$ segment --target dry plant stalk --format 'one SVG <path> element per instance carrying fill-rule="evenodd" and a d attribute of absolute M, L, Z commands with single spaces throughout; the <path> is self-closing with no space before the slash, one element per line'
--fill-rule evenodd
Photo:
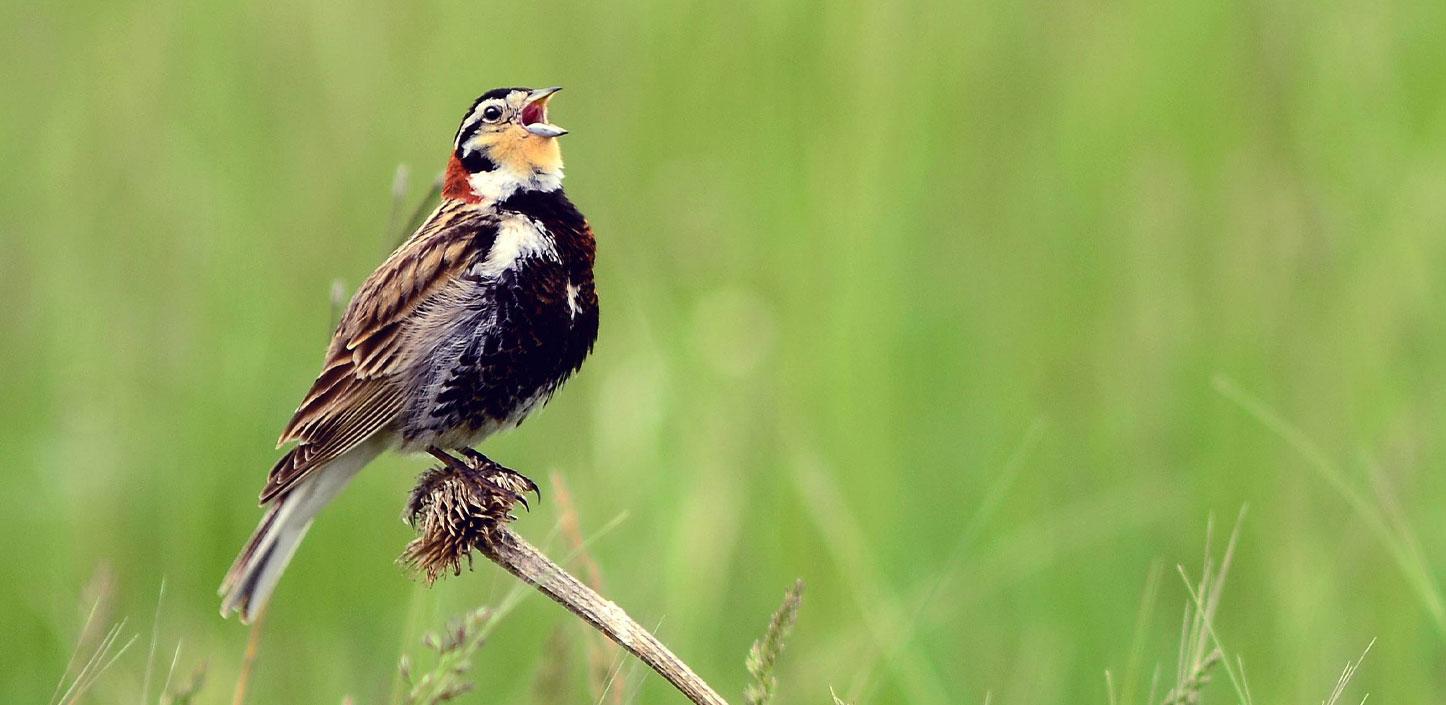
<path fill-rule="evenodd" d="M 551 493 L 559 508 L 559 526 L 563 537 L 585 576 L 585 583 L 592 589 L 600 593 L 604 591 L 600 566 L 588 551 L 582 534 L 579 517 L 569 488 L 564 478 L 555 472 L 550 477 L 552 488 Z M 602 634 L 585 628 L 587 647 L 587 680 L 595 704 L 602 705 L 605 701 L 615 705 L 623 705 L 625 700 L 625 688 L 611 688 L 613 663 L 618 656 L 617 647 Z"/>
<path fill-rule="evenodd" d="M 1348 661 L 1343 671 L 1327 700 L 1323 701 L 1323 705 L 1337 705 L 1341 700 L 1347 687 L 1354 677 L 1366 657 L 1375 643 L 1376 639 L 1372 638 L 1358 659 L 1353 662 Z M 1363 705 L 1369 694 L 1360 700 Z"/>
<path fill-rule="evenodd" d="M 516 474 L 500 466 L 469 458 L 465 462 L 433 468 L 422 475 L 408 502 L 407 520 L 420 534 L 408 544 L 401 560 L 432 581 L 447 571 L 459 575 L 464 561 L 470 566 L 473 549 L 566 608 L 648 665 L 694 703 L 701 705 L 727 705 L 726 701 L 655 637 L 622 610 L 561 568 L 507 526 L 515 518 L 510 512 L 521 497 L 523 483 Z"/>
<path fill-rule="evenodd" d="M 249 691 L 249 685 L 254 672 L 256 660 L 259 653 L 260 640 L 267 612 L 263 609 L 250 626 L 249 634 L 236 684 L 233 692 L 232 705 L 244 705 Z"/>

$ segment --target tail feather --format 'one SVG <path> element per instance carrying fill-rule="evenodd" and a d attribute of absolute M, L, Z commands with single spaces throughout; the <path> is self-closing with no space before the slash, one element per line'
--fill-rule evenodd
<path fill-rule="evenodd" d="M 381 452 L 383 444 L 372 440 L 313 470 L 300 482 L 283 495 L 275 498 L 250 539 L 233 564 L 219 590 L 222 597 L 221 613 L 224 618 L 239 610 L 242 623 L 249 623 L 264 609 L 282 574 L 317 515 L 346 485 L 357 472 Z"/>

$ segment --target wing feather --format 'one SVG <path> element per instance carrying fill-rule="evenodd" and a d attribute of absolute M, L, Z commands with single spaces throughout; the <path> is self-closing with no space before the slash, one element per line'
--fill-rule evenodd
<path fill-rule="evenodd" d="M 419 315 L 426 302 L 459 283 L 468 266 L 488 252 L 496 236 L 495 218 L 489 213 L 458 201 L 447 201 L 363 283 L 348 306 L 331 341 L 323 369 L 281 435 L 278 445 L 299 441 L 273 468 L 260 496 L 263 505 L 288 490 L 314 468 L 340 456 L 396 421 L 406 404 L 405 380 L 399 377 L 423 350 L 415 349 L 417 336 L 409 335 L 426 317 Z"/>

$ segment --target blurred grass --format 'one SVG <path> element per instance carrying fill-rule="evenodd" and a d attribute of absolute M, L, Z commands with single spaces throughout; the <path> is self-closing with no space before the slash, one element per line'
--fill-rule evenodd
<path fill-rule="evenodd" d="M 473 4 L 427 2 L 352 9 L 332 3 L 11 3 L 0 9 L 0 223 L 1 468 L 0 531 L 9 538 L 0 580 L 0 632 L 8 637 L 0 701 L 38 703 L 55 684 L 85 617 L 81 590 L 99 570 L 113 571 L 121 614 L 140 626 L 167 579 L 162 638 L 185 639 L 180 672 L 209 659 L 207 702 L 224 702 L 247 632 L 215 618 L 214 586 L 259 514 L 251 503 L 274 454 L 270 444 L 314 374 L 325 342 L 332 279 L 354 286 L 384 256 L 392 170 L 410 163 L 419 194 L 471 98 L 493 85 L 560 84 L 569 190 L 599 230 L 604 326 L 594 359 L 548 410 L 488 450 L 514 467 L 566 474 L 589 532 L 625 511 L 630 519 L 592 548 L 616 598 L 726 692 L 742 691 L 741 659 L 782 584 L 805 577 L 811 598 L 779 671 L 785 702 L 828 702 L 830 685 L 848 702 L 979 702 L 1103 702 L 1102 671 L 1127 662 L 1140 588 L 1155 559 L 1171 564 L 1196 556 L 1206 514 L 1253 506 L 1216 628 L 1246 663 L 1258 702 L 1311 701 L 1372 635 L 1381 637 L 1356 682 L 1382 702 L 1426 702 L 1446 688 L 1446 646 L 1416 588 L 1353 510 L 1293 448 L 1210 386 L 1221 373 L 1295 427 L 1372 499 L 1387 486 L 1438 582 L 1446 557 L 1445 417 L 1446 51 L 1442 3 L 1038 2 Z M 420 461 L 389 457 L 364 476 L 314 529 L 278 593 L 253 682 L 253 703 L 284 702 L 294 693 L 382 702 L 402 644 L 449 615 L 503 598 L 512 583 L 490 567 L 422 595 L 391 562 L 407 538 L 396 515 Z M 521 702 L 560 610 L 531 599 L 499 624 L 474 673 L 494 702 Z M 135 697 L 145 668 L 133 650 L 96 685 L 97 703 Z M 1162 607 L 1145 630 L 1145 655 L 1169 663 L 1176 619 Z M 541 538 L 558 510 L 546 500 L 519 527 Z M 857 529 L 859 541 L 841 544 L 820 515 Z M 671 701 L 662 684 L 647 678 L 640 701 Z M 1043 431 L 1012 472 L 1009 461 L 1039 422 Z M 985 500 L 1006 472 L 1018 473 L 996 500 Z M 897 606 L 871 615 L 866 594 Z"/>

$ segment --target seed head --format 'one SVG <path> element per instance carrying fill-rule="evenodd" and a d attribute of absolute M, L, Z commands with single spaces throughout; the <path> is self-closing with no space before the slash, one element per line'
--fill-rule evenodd
<path fill-rule="evenodd" d="M 495 464 L 470 458 L 466 460 L 433 467 L 422 474 L 411 494 L 404 519 L 418 532 L 418 536 L 409 543 L 399 561 L 432 583 L 445 572 L 460 575 L 463 562 L 471 569 L 473 549 L 494 539 L 498 528 L 515 519 L 511 512 L 525 490 L 515 474 L 501 470 Z"/>

